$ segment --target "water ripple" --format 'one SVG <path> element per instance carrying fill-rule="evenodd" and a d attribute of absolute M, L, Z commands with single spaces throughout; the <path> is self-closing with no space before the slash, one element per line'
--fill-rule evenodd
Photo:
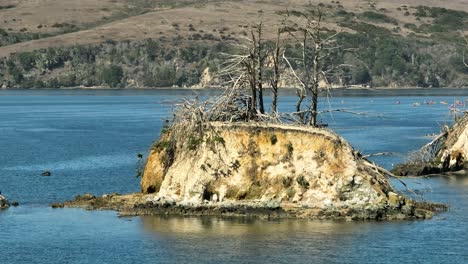
<path fill-rule="evenodd" d="M 127 154 L 119 154 L 117 155 L 106 155 L 92 156 L 82 157 L 74 159 L 40 164 L 24 165 L 20 165 L 3 168 L 3 170 L 16 171 L 29 171 L 56 170 L 82 170 L 102 168 L 110 168 L 124 165 L 135 164 L 135 158 Z"/>

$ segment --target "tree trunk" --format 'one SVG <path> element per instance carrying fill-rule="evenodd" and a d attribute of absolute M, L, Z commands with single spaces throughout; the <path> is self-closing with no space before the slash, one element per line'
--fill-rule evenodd
<path fill-rule="evenodd" d="M 278 84 L 275 80 L 271 82 L 272 90 L 272 114 L 275 115 L 277 114 L 277 106 L 278 88 Z"/>
<path fill-rule="evenodd" d="M 280 44 L 281 32 L 282 28 L 280 27 L 277 32 L 277 37 L 275 46 L 275 50 L 273 56 L 273 78 L 271 83 L 272 91 L 272 114 L 275 115 L 277 114 L 277 108 L 278 88 L 280 76 L 279 68 L 280 52 L 281 48 Z"/>
<path fill-rule="evenodd" d="M 263 66 L 262 45 L 262 24 L 261 22 L 258 26 L 258 32 L 257 47 L 256 51 L 257 63 L 257 70 L 258 76 L 257 80 L 258 94 L 259 107 L 260 113 L 264 114 L 265 113 L 263 96 L 263 75 L 262 77 L 263 70 Z"/>
<path fill-rule="evenodd" d="M 253 70 L 251 78 L 250 83 L 251 90 L 252 104 L 250 108 L 251 116 L 255 116 L 257 112 L 257 93 L 256 88 L 257 90 L 256 83 L 255 70 Z"/>
<path fill-rule="evenodd" d="M 315 87 L 311 88 L 313 89 L 312 96 L 312 102 L 310 112 L 311 112 L 311 116 L 309 125 L 316 127 L 317 125 L 317 114 L 318 96 L 318 89 L 317 85 L 314 84 Z"/>
<path fill-rule="evenodd" d="M 305 124 L 305 118 L 304 120 L 305 114 L 302 112 L 301 105 L 306 96 L 305 95 L 304 90 L 299 90 L 297 93 L 299 98 L 296 104 L 296 111 L 298 114 L 300 120 L 302 124 Z"/>
<path fill-rule="evenodd" d="M 304 69 L 305 77 L 303 83 L 307 85 L 308 85 L 309 81 L 310 78 L 308 73 L 307 54 L 307 31 L 308 30 L 304 29 L 303 41 L 302 46 L 302 56 L 303 56 L 302 60 Z M 301 113 L 301 105 L 303 100 L 306 96 L 307 86 L 302 88 L 305 89 L 298 92 L 298 94 L 299 98 L 296 106 L 296 110 L 299 114 L 300 119 L 301 123 L 305 124 L 306 122 L 304 113 Z"/>
<path fill-rule="evenodd" d="M 251 112 L 251 116 L 255 116 L 257 113 L 257 72 L 256 74 L 257 66 L 257 60 L 256 56 L 257 50 L 257 43 L 256 39 L 255 34 L 252 30 L 251 34 L 253 46 L 251 50 L 250 51 L 249 61 L 250 69 L 249 76 L 250 74 L 250 82 L 252 101 Z"/>
<path fill-rule="evenodd" d="M 313 60 L 312 85 L 311 89 L 312 95 L 312 100 L 310 112 L 311 112 L 310 125 L 316 127 L 317 125 L 317 113 L 319 80 L 319 58 L 321 50 L 321 44 L 320 42 L 316 42 Z"/>

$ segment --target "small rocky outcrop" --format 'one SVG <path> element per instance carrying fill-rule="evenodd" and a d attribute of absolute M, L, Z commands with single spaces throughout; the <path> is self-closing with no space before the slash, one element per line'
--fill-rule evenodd
<path fill-rule="evenodd" d="M 182 138 L 176 142 L 172 141 L 170 131 L 163 134 L 159 142 L 155 144 L 148 158 L 141 183 L 142 191 L 146 195 L 145 202 L 136 207 L 145 208 L 168 208 L 185 211 L 197 208 L 197 212 L 226 210 L 231 213 L 269 209 L 289 217 L 367 219 L 430 217 L 434 208 L 429 208 L 397 194 L 389 183 L 386 172 L 365 159 L 342 138 L 329 130 L 315 128 L 273 124 L 233 123 L 212 123 L 210 132 L 199 138 Z"/>
<path fill-rule="evenodd" d="M 426 145 L 414 155 L 414 158 L 407 163 L 398 165 L 392 170 L 393 173 L 400 176 L 418 176 L 458 172 L 458 174 L 466 174 L 466 169 L 468 169 L 468 113 L 466 113 L 458 119 L 452 127 L 446 127 L 442 133 L 436 137 L 433 141 Z"/>
<path fill-rule="evenodd" d="M 4 196 L 0 194 L 0 210 L 9 208 L 10 206 L 10 204 L 7 198 Z"/>

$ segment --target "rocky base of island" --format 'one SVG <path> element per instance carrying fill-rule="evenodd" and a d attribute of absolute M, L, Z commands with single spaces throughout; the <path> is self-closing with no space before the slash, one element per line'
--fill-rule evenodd
<path fill-rule="evenodd" d="M 384 205 L 370 205 L 365 208 L 339 207 L 328 206 L 318 207 L 310 207 L 304 204 L 285 202 L 251 200 L 253 201 L 224 201 L 220 202 L 204 201 L 200 203 L 182 202 L 176 202 L 173 198 L 138 193 L 122 195 L 115 193 L 96 197 L 91 194 L 77 195 L 74 200 L 52 204 L 52 208 L 82 208 L 88 210 L 116 210 L 120 216 L 138 216 L 147 215 L 200 216 L 229 217 L 244 217 L 266 219 L 282 219 L 287 218 L 310 219 L 353 220 L 390 220 L 395 219 L 399 220 L 414 219 L 430 219 L 438 212 L 447 210 L 447 206 L 443 204 L 420 202 L 409 200 L 395 193 L 391 194 L 389 201 Z"/>
<path fill-rule="evenodd" d="M 407 163 L 405 164 L 400 164 L 395 166 L 391 171 L 394 175 L 402 176 L 427 177 L 438 176 L 436 177 L 443 176 L 441 177 L 448 176 L 468 176 L 468 163 L 465 163 L 464 167 L 448 170 L 442 168 L 436 164 L 432 163 Z"/>

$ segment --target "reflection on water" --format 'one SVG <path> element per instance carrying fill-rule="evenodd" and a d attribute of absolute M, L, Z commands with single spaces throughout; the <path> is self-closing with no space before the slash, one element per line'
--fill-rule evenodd
<path fill-rule="evenodd" d="M 464 263 L 468 256 L 461 241 L 453 238 L 467 233 L 456 229 L 451 234 L 445 233 L 448 228 L 455 228 L 445 220 L 419 221 L 396 221 L 388 222 L 366 221 L 358 222 L 291 220 L 276 221 L 206 218 L 189 218 L 146 216 L 140 218 L 143 230 L 151 234 L 154 240 L 164 242 L 164 252 L 168 252 L 174 262 L 193 263 L 216 263 L 220 262 L 239 263 L 393 263 Z"/>
<path fill-rule="evenodd" d="M 329 236 L 335 233 L 341 233 L 354 230 L 354 225 L 347 222 L 335 221 L 320 221 L 298 220 L 283 220 L 271 221 L 243 218 L 232 218 L 200 217 L 172 217 L 148 216 L 142 216 L 141 219 L 143 230 L 159 234 L 166 234 L 215 236 L 222 235 L 233 236 L 256 235 L 269 234 L 274 233 L 291 234 L 299 232 L 306 232 L 310 235 L 324 235 Z"/>
<path fill-rule="evenodd" d="M 91 169 L 98 169 L 111 168 L 115 166 L 113 162 L 114 160 L 118 160 L 120 165 L 131 165 L 135 164 L 135 158 L 127 154 L 122 154 L 118 155 L 109 155 L 93 156 L 89 156 L 78 158 L 71 160 L 65 160 L 58 162 L 49 163 L 41 164 L 23 165 L 3 168 L 4 170 L 13 171 L 34 171 L 38 172 L 46 170 L 54 169 L 54 171 L 61 170 L 70 170 L 68 171 Z"/>
<path fill-rule="evenodd" d="M 464 175 L 457 175 L 455 176 L 451 176 L 443 177 L 450 185 L 461 186 L 468 186 L 468 177 L 467 177 Z"/>
<path fill-rule="evenodd" d="M 156 240 L 164 241 L 168 243 L 165 249 L 173 256 L 175 262 L 191 262 L 216 263 L 221 262 L 248 263 L 328 263 L 343 253 L 349 258 L 347 251 L 359 245 L 354 244 L 354 240 L 362 236 L 367 236 L 374 226 L 381 224 L 377 222 L 366 222 L 358 223 L 323 221 L 289 220 L 275 221 L 236 219 L 160 217 L 145 216 L 141 218 L 141 223 L 145 231 L 151 233 Z M 355 254 L 354 258 L 361 260 L 361 256 Z M 396 225 L 405 225 L 405 221 Z"/>

